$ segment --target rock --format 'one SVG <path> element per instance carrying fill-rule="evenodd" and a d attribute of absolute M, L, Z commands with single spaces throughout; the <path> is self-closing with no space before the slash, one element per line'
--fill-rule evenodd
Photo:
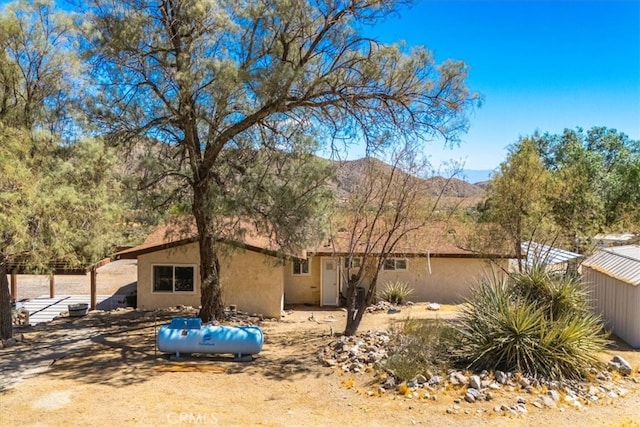
<path fill-rule="evenodd" d="M 495 395 L 494 394 L 493 392 L 486 392 L 485 395 L 485 400 L 488 401 L 493 400 Z"/>
<path fill-rule="evenodd" d="M 493 411 L 496 412 L 501 412 L 502 410 L 502 406 L 500 405 L 496 405 L 495 407 L 494 405 Z"/>
<path fill-rule="evenodd" d="M 526 413 L 528 412 L 524 403 L 518 403 L 514 408 L 515 411 L 521 413 Z"/>
<path fill-rule="evenodd" d="M 609 368 L 615 370 L 626 377 L 632 373 L 632 367 L 625 359 L 618 355 L 615 355 L 609 363 Z"/>
<path fill-rule="evenodd" d="M 441 308 L 439 304 L 435 303 L 430 303 L 427 305 L 427 309 L 433 311 L 437 311 Z"/>
<path fill-rule="evenodd" d="M 413 389 L 417 388 L 418 384 L 417 378 L 413 378 L 407 381 L 407 387 L 411 389 Z"/>
<path fill-rule="evenodd" d="M 388 377 L 382 385 L 383 388 L 387 390 L 395 389 L 396 387 L 396 381 L 394 377 L 390 376 L 391 377 Z"/>
<path fill-rule="evenodd" d="M 428 384 L 430 386 L 435 386 L 440 384 L 441 380 L 439 376 L 438 375 L 434 375 L 429 379 Z"/>
<path fill-rule="evenodd" d="M 471 388 L 467 390 L 467 391 L 464 398 L 466 402 L 472 403 L 480 399 L 481 395 L 479 391 L 477 389 Z"/>
<path fill-rule="evenodd" d="M 530 386 L 530 381 L 526 378 L 524 377 L 520 379 L 519 384 L 521 388 L 525 388 Z"/>
<path fill-rule="evenodd" d="M 557 402 L 560 398 L 560 397 L 559 393 L 555 390 L 550 390 L 549 392 L 548 390 L 548 395 L 552 400 Z"/>
<path fill-rule="evenodd" d="M 323 362 L 324 366 L 328 367 L 332 367 L 336 365 L 337 364 L 336 360 L 332 359 L 324 359 Z"/>
<path fill-rule="evenodd" d="M 603 392 L 603 389 L 599 388 L 601 387 L 598 387 L 591 385 L 589 388 L 588 393 L 591 395 L 597 395 Z"/>
<path fill-rule="evenodd" d="M 537 401 L 534 401 L 530 404 L 536 407 L 537 408 L 541 409 L 543 408 L 543 404 L 541 402 Z"/>
<path fill-rule="evenodd" d="M 507 383 L 508 379 L 507 375 L 503 372 L 498 370 L 499 371 L 495 371 L 495 380 L 500 384 L 504 385 Z"/>
<path fill-rule="evenodd" d="M 549 396 L 541 396 L 541 404 L 548 408 L 555 408 L 557 405 L 556 401 L 552 398 Z"/>
<path fill-rule="evenodd" d="M 525 398 L 520 396 L 517 399 L 517 403 L 520 404 L 526 404 L 527 402 Z"/>
<path fill-rule="evenodd" d="M 470 377 L 468 387 L 473 389 L 480 390 L 482 389 L 481 380 L 479 376 L 478 375 L 474 375 Z"/>
<path fill-rule="evenodd" d="M 449 378 L 449 382 L 454 385 L 465 385 L 467 384 L 469 380 L 465 375 L 460 372 L 456 371 L 455 371 L 451 373 Z"/>
<path fill-rule="evenodd" d="M 415 377 L 417 384 L 423 384 L 427 383 L 427 378 L 423 375 L 419 375 Z"/>

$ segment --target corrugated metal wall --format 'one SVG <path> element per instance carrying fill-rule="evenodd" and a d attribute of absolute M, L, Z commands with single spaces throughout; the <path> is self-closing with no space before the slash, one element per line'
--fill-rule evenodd
<path fill-rule="evenodd" d="M 583 282 L 589 291 L 592 304 L 594 311 L 602 316 L 608 328 L 616 335 L 635 348 L 640 348 L 640 286 L 634 286 L 584 265 L 582 266 Z"/>

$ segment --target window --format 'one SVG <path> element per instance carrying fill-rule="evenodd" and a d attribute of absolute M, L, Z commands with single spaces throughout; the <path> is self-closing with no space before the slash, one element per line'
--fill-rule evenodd
<path fill-rule="evenodd" d="M 384 261 L 384 270 L 407 270 L 407 259 L 405 258 L 390 258 Z"/>
<path fill-rule="evenodd" d="M 348 258 L 344 258 L 344 267 L 345 269 L 352 268 L 352 269 L 359 268 L 361 265 L 362 259 L 359 257 L 353 257 L 351 260 L 351 264 L 349 267 L 349 260 Z"/>
<path fill-rule="evenodd" d="M 293 263 L 293 275 L 308 275 L 310 270 L 310 262 L 309 258 L 304 260 L 294 260 Z"/>
<path fill-rule="evenodd" d="M 153 268 L 153 292 L 193 292 L 195 287 L 194 285 L 195 281 L 194 276 L 195 268 L 192 266 L 155 265 L 154 265 Z"/>

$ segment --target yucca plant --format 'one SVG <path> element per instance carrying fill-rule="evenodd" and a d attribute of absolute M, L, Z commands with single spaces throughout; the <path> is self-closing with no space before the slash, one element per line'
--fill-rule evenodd
<path fill-rule="evenodd" d="M 393 304 L 403 304 L 406 300 L 414 291 L 406 282 L 398 281 L 393 282 L 388 282 L 384 285 L 384 289 L 378 293 L 379 300 L 380 299 L 387 301 Z"/>
<path fill-rule="evenodd" d="M 456 323 L 460 338 L 455 352 L 469 369 L 479 369 L 516 371 L 529 375 L 554 379 L 579 378 L 591 367 L 601 365 L 596 355 L 607 343 L 605 331 L 599 317 L 588 311 L 587 296 L 580 283 L 574 279 L 536 270 L 523 273 L 516 273 L 508 277 L 493 276 L 480 282 Z"/>

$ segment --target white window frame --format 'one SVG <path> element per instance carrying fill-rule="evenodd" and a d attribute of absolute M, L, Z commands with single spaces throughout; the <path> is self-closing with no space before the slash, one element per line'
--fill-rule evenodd
<path fill-rule="evenodd" d="M 391 258 L 387 258 L 383 266 L 383 270 L 388 271 L 407 271 L 409 266 L 408 259 L 406 258 L 402 258 L 395 257 Z M 398 261 L 403 262 L 404 262 L 404 266 L 403 268 L 399 267 L 398 266 Z M 388 261 L 389 262 L 393 262 L 393 268 L 387 266 Z"/>
<path fill-rule="evenodd" d="M 311 258 L 305 258 L 307 259 L 301 261 L 299 260 L 293 260 L 292 263 L 292 275 L 295 276 L 309 276 L 311 273 Z M 307 266 L 307 271 L 305 272 L 302 271 L 302 267 L 306 262 Z M 297 262 L 300 266 L 300 272 L 296 273 L 296 266 Z"/>
<path fill-rule="evenodd" d="M 151 293 L 156 294 L 177 294 L 181 295 L 184 294 L 195 294 L 197 290 L 197 264 L 186 264 L 164 263 L 155 263 L 151 265 Z M 175 267 L 189 267 L 193 269 L 193 291 L 175 291 Z M 159 291 L 155 290 L 154 286 L 155 278 L 155 267 L 171 267 L 173 272 L 172 289 L 171 291 Z"/>

